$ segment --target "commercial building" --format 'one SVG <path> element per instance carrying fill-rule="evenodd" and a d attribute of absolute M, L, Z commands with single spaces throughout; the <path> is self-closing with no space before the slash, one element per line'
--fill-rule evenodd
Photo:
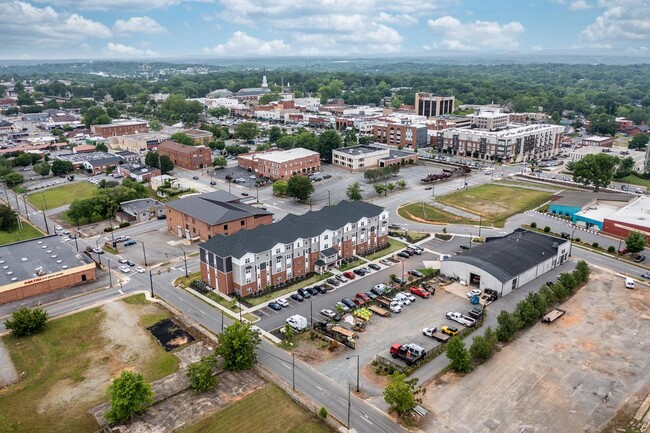
<path fill-rule="evenodd" d="M 453 113 L 454 109 L 454 96 L 438 96 L 422 92 L 417 92 L 415 95 L 415 105 L 417 114 L 429 118 Z"/>
<path fill-rule="evenodd" d="M 120 210 L 116 214 L 116 219 L 120 222 L 139 223 L 157 219 L 162 219 L 165 215 L 165 205 L 158 201 L 150 198 L 143 199 L 138 199 L 120 203 Z"/>
<path fill-rule="evenodd" d="M 79 153 L 61 154 L 56 156 L 56 159 L 58 159 L 71 162 L 75 170 L 82 167 L 90 173 L 95 174 L 103 172 L 112 167 L 115 167 L 124 162 L 124 161 L 120 156 L 104 152 L 90 152 L 86 153 Z"/>
<path fill-rule="evenodd" d="M 441 262 L 441 274 L 451 278 L 456 278 L 470 286 L 474 286 L 483 290 L 487 289 L 496 290 L 502 296 L 515 290 L 565 262 L 568 258 L 571 241 L 521 229 L 517 229 L 513 233 L 497 238 L 488 238 L 486 243 L 464 251 L 460 254 L 449 257 Z"/>
<path fill-rule="evenodd" d="M 31 240 L 0 246 L 0 265 L 3 271 L 0 277 L 0 304 L 8 303 L 36 295 L 96 280 L 96 264 L 84 255 L 76 253 L 70 244 L 65 243 L 60 236 L 53 235 Z"/>
<path fill-rule="evenodd" d="M 381 143 L 415 149 L 415 148 L 427 146 L 428 142 L 427 129 L 426 125 L 420 124 L 412 125 L 393 123 L 376 123 L 373 127 L 373 133 L 375 140 Z"/>
<path fill-rule="evenodd" d="M 140 134 L 135 134 L 116 137 L 112 139 L 110 144 L 124 150 L 135 152 L 142 152 L 150 150 L 155 147 L 160 143 L 170 137 L 170 134 L 166 133 L 144 133 Z"/>
<path fill-rule="evenodd" d="M 189 129 L 180 131 L 191 137 L 194 142 L 198 145 L 206 145 L 210 142 L 214 140 L 214 136 L 213 136 L 212 132 L 195 129 Z"/>
<path fill-rule="evenodd" d="M 340 264 L 342 259 L 346 259 L 370 250 L 381 248 L 387 244 L 389 214 L 381 207 L 360 201 L 343 201 L 336 205 L 302 215 L 288 215 L 279 222 L 252 230 L 244 230 L 229 236 L 216 236 L 199 246 L 202 280 L 211 287 L 229 295 L 249 296 L 271 287 L 304 277 L 315 272 L 321 273 Z"/>
<path fill-rule="evenodd" d="M 603 219 L 602 232 L 615 236 L 625 238 L 632 232 L 641 232 L 645 237 L 646 243 L 650 243 L 650 198 L 645 196 L 639 196 L 627 205 L 621 208 L 612 214 Z"/>
<path fill-rule="evenodd" d="M 599 136 L 593 135 L 595 136 L 587 136 L 582 138 L 581 143 L 584 146 L 595 146 L 611 148 L 614 142 L 614 137 L 606 136 Z"/>
<path fill-rule="evenodd" d="M 287 179 L 294 175 L 304 175 L 316 172 L 320 170 L 320 153 L 302 148 L 295 148 L 288 150 L 257 152 L 243 154 L 238 156 L 238 163 L 240 167 L 253 171 L 260 177 L 267 177 L 271 179 Z"/>
<path fill-rule="evenodd" d="M 505 113 L 489 111 L 491 112 L 481 112 L 477 114 L 471 114 L 466 117 L 471 118 L 471 127 L 490 131 L 499 130 L 507 127 L 509 123 L 509 115 Z"/>
<path fill-rule="evenodd" d="M 103 125 L 91 125 L 91 132 L 95 135 L 105 138 L 115 137 L 125 135 L 144 133 L 148 133 L 148 127 L 147 122 L 141 121 L 124 121 Z"/>
<path fill-rule="evenodd" d="M 359 145 L 357 146 L 346 147 L 333 150 L 332 155 L 332 160 L 333 164 L 352 171 L 364 171 L 370 168 L 384 167 L 397 164 L 402 165 L 410 165 L 417 164 L 418 160 L 418 155 L 414 153 L 385 148 L 386 147 L 377 147 L 369 145 Z"/>
<path fill-rule="evenodd" d="M 156 176 L 160 176 L 161 173 L 160 170 L 154 167 L 147 166 L 146 164 L 136 163 L 130 164 L 117 165 L 117 170 L 118 174 L 126 178 L 129 178 L 141 183 L 150 181 L 152 177 Z"/>
<path fill-rule="evenodd" d="M 157 149 L 160 154 L 169 156 L 174 165 L 183 168 L 191 170 L 195 170 L 211 166 L 212 162 L 210 148 L 203 146 L 190 146 L 181 144 L 171 140 L 166 140 L 157 145 Z"/>
<path fill-rule="evenodd" d="M 195 241 L 206 241 L 216 235 L 231 235 L 241 230 L 250 230 L 262 225 L 273 223 L 272 213 L 247 204 L 241 203 L 238 197 L 222 191 L 217 191 L 209 193 L 187 197 L 167 203 L 165 211 L 167 218 L 167 227 L 170 232 L 180 237 Z"/>
<path fill-rule="evenodd" d="M 437 132 L 436 147 L 438 151 L 459 156 L 464 156 L 508 163 L 527 161 L 534 158 L 539 160 L 549 158 L 559 153 L 564 127 L 557 125 L 530 125 L 526 126 L 510 127 L 500 131 L 488 131 L 465 129 L 450 129 Z"/>

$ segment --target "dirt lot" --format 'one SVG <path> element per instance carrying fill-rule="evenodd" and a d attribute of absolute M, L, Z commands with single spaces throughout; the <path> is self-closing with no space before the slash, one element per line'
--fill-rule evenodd
<path fill-rule="evenodd" d="M 432 420 L 423 429 L 430 432 L 598 432 L 624 403 L 644 398 L 650 389 L 650 290 L 645 286 L 632 291 L 624 289 L 620 278 L 598 271 L 593 271 L 590 283 L 563 305 L 568 314 L 552 324 L 539 324 L 518 336 L 517 340 L 504 348 L 487 363 L 465 377 L 447 374 L 428 386 L 423 405 L 433 411 Z"/>

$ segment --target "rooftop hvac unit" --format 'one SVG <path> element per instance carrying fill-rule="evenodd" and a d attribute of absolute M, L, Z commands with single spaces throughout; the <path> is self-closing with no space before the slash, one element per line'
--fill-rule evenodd
<path fill-rule="evenodd" d="M 36 274 L 39 276 L 41 276 L 45 274 L 46 273 L 42 266 L 36 268 Z"/>

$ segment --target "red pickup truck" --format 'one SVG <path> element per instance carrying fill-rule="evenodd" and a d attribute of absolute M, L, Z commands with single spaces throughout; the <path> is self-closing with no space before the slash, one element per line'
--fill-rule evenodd
<path fill-rule="evenodd" d="M 424 289 L 420 287 L 410 287 L 410 292 L 415 295 L 424 298 L 428 298 L 430 297 L 430 293 Z"/>

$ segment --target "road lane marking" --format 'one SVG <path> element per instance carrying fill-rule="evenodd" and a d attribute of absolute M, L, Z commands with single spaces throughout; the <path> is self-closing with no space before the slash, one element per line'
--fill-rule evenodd
<path fill-rule="evenodd" d="M 122 295 L 125 293 L 121 290 L 118 290 L 118 292 Z"/>

